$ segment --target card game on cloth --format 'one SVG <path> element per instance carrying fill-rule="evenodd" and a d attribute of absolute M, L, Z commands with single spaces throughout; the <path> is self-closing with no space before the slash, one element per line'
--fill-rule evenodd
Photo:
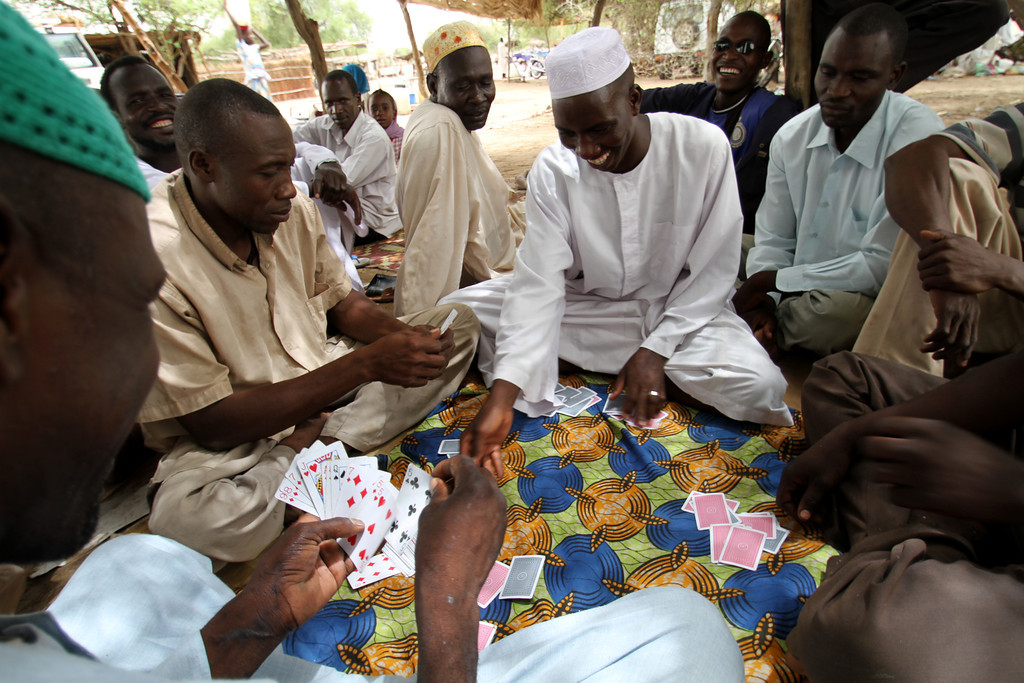
<path fill-rule="evenodd" d="M 430 500 L 430 474 L 410 463 L 400 490 L 391 485 L 391 473 L 377 469 L 376 457 L 349 457 L 340 443 L 328 445 L 317 442 L 296 455 L 277 490 L 276 498 L 321 519 L 348 517 L 362 521 L 365 526 L 363 532 L 337 540 L 358 571 L 349 575 L 349 582 L 355 589 L 400 573 L 410 577 L 415 571 L 415 550 L 419 516 Z"/>

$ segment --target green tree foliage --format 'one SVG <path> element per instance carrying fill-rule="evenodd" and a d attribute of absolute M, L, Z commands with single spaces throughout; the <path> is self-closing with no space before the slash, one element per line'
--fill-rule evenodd
<path fill-rule="evenodd" d="M 355 0 L 303 0 L 302 4 L 307 16 L 318 21 L 321 38 L 324 43 L 367 40 L 370 36 L 373 24 L 372 18 L 362 11 Z M 295 29 L 283 0 L 250 0 L 254 25 L 274 47 L 291 47 L 304 44 Z"/>

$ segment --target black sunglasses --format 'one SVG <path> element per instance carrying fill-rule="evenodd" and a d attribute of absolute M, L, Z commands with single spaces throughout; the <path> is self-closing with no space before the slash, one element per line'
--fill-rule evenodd
<path fill-rule="evenodd" d="M 752 54 L 758 48 L 753 41 L 747 39 L 735 43 L 735 47 L 736 52 L 742 55 Z M 734 42 L 727 38 L 718 39 L 714 44 L 714 51 L 725 52 L 734 46 Z"/>

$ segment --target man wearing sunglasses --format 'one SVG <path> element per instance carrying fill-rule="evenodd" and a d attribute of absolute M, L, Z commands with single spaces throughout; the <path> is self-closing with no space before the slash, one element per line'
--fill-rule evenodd
<path fill-rule="evenodd" d="M 771 38 L 770 26 L 763 16 L 753 11 L 746 11 L 733 16 L 723 27 L 714 46 L 712 57 L 713 83 L 684 84 L 644 91 L 641 109 L 644 113 L 662 111 L 691 115 L 708 121 L 720 127 L 730 139 L 744 219 L 744 233 L 754 233 L 755 214 L 764 193 L 770 142 L 779 128 L 801 110 L 798 104 L 782 96 L 778 96 L 757 85 L 758 76 L 771 60 L 768 48 Z"/>
<path fill-rule="evenodd" d="M 883 189 L 885 159 L 897 150 L 942 128 L 941 121 L 931 108 L 892 91 L 903 75 L 907 27 L 901 15 L 886 4 L 872 3 L 847 14 L 835 28 L 825 46 L 814 82 L 820 103 L 783 125 L 772 142 L 765 195 L 756 215 L 755 243 L 746 261 L 747 279 L 732 301 L 769 353 L 797 347 L 823 355 L 852 347 L 886 275 L 898 228 L 886 211 Z"/>

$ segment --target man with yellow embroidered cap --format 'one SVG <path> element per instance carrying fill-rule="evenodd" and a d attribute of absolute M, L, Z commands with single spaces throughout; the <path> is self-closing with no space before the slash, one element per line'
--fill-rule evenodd
<path fill-rule="evenodd" d="M 719 127 L 699 119 L 666 113 L 640 114 L 642 94 L 617 31 L 594 26 L 566 39 L 549 54 L 547 64 L 554 122 L 561 142 L 542 149 L 529 175 L 526 237 L 519 251 L 514 274 L 463 289 L 444 300 L 469 304 L 482 323 L 479 366 L 492 390 L 487 402 L 462 437 L 462 452 L 501 472 L 501 445 L 513 420 L 513 406 L 531 415 L 545 414 L 562 406 L 556 394 L 559 358 L 589 371 L 618 374 L 610 396 L 625 395 L 625 410 L 645 424 L 671 399 L 717 411 L 733 419 L 783 425 L 793 423 L 784 401 L 785 379 L 728 301 L 738 263 L 742 221 L 729 142 Z"/>
<path fill-rule="evenodd" d="M 476 27 L 462 20 L 442 27 L 429 36 L 422 47 L 428 66 L 427 86 L 432 97 L 414 110 L 405 133 L 396 197 L 406 234 L 406 249 L 398 276 L 395 308 L 397 314 L 410 314 L 434 305 L 443 297 L 456 289 L 512 272 L 517 247 L 523 236 L 524 221 L 521 207 L 474 132 L 485 125 L 495 91 L 490 55 Z"/>

